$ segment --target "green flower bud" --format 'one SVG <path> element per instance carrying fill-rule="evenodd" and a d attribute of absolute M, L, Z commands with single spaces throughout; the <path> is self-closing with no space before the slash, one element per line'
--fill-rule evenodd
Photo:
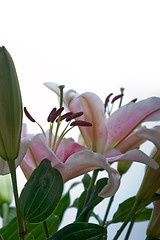
<path fill-rule="evenodd" d="M 151 217 L 147 230 L 147 236 L 158 239 L 160 238 L 160 200 L 156 201 L 154 203 L 154 208 L 153 208 Z M 160 193 L 159 191 L 158 193 Z"/>
<path fill-rule="evenodd" d="M 22 124 L 22 116 L 23 112 L 21 95 L 20 90 L 18 79 L 13 61 L 10 55 L 5 47 L 0 47 L 0 156 L 5 160 L 15 160 L 18 156 L 20 145 L 21 132 Z"/>
<path fill-rule="evenodd" d="M 117 169 L 121 176 L 127 172 L 132 164 L 132 162 L 121 161 L 119 162 L 118 163 Z"/>
<path fill-rule="evenodd" d="M 160 167 L 158 168 L 157 170 L 152 169 L 154 168 L 148 167 L 147 166 L 145 173 L 142 183 L 136 197 L 137 200 L 144 203 L 150 201 L 150 200 L 160 187 Z M 151 156 L 159 165 L 160 166 L 160 158 L 160 151 L 155 148 L 152 153 Z"/>
<path fill-rule="evenodd" d="M 12 187 L 11 181 L 9 175 L 0 175 L 0 205 L 1 207 L 3 203 L 7 203 L 9 205 L 12 201 L 13 192 Z"/>

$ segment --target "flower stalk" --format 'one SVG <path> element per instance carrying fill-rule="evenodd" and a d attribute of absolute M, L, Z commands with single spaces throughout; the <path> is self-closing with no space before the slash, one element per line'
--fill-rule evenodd
<path fill-rule="evenodd" d="M 17 218 L 19 233 L 19 240 L 24 240 L 24 238 L 26 234 L 26 232 L 24 226 L 22 222 L 20 207 L 20 204 L 18 195 L 17 180 L 15 166 L 15 161 L 10 161 L 8 162 L 9 166 L 11 175 L 13 190 L 15 201 L 16 208 Z"/>
<path fill-rule="evenodd" d="M 114 238 L 113 239 L 113 240 L 117 240 L 125 228 L 126 226 L 129 222 L 135 215 L 136 211 L 138 210 L 140 206 L 140 202 L 139 201 L 135 201 L 135 202 L 131 211 L 126 219 L 123 223 L 119 230 L 117 232 Z"/>

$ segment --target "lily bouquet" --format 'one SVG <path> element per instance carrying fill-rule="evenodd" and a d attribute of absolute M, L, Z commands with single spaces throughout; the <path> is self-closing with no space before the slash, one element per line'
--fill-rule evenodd
<path fill-rule="evenodd" d="M 36 121 L 26 107 L 23 108 L 20 89 L 18 79 L 13 61 L 5 47 L 0 47 L 0 54 L 0 175 L 0 212 L 3 223 L 0 233 L 0 239 L 9 240 L 41 240 L 45 239 L 52 240 L 69 240 L 92 239 L 96 240 L 109 239 L 107 232 L 111 224 L 122 222 L 121 226 L 112 240 L 118 239 L 125 228 L 129 226 L 125 240 L 129 238 L 134 222 L 150 220 L 145 239 L 160 239 L 160 196 L 159 192 L 160 184 L 160 127 L 158 123 L 160 119 L 160 98 L 153 97 L 137 102 L 136 98 L 123 106 L 123 93 L 125 89 L 121 88 L 120 94 L 116 96 L 108 95 L 104 103 L 97 95 L 91 92 L 80 94 L 73 90 L 65 91 L 64 86 L 49 82 L 43 84 L 57 95 L 59 100 L 59 105 L 54 107 L 46 118 L 49 126 L 48 131 L 44 131 L 43 127 Z M 121 179 L 131 166 L 133 161 L 142 163 L 147 165 L 144 177 L 137 194 L 127 199 L 119 205 L 112 219 L 107 218 L 115 196 L 121 184 Z M 77 213 L 73 222 L 61 228 L 61 223 L 66 210 L 72 207 L 76 208 Z M 19 164 L 26 178 L 26 183 L 22 191 L 18 194 L 16 172 L 16 168 Z M 38 124 L 41 133 L 35 135 L 27 132 L 26 124 L 23 124 L 23 111 L 32 124 Z M 103 219 L 93 210 L 106 198 L 110 198 L 109 203 L 105 210 Z M 150 157 L 138 147 L 147 140 L 152 142 L 155 147 Z M 76 188 L 81 183 L 83 190 L 71 205 L 70 193 L 71 189 Z M 75 181 L 65 193 L 63 189 L 66 182 L 82 175 L 81 181 Z M 79 130 L 79 137 L 77 141 L 68 136 L 76 126 Z M 154 128 L 146 128 L 143 123 L 151 121 L 158 122 Z M 11 207 L 12 191 L 14 195 L 15 207 Z M 118 102 L 118 109 L 113 112 L 113 104 Z M 106 177 L 101 177 L 101 171 L 106 171 Z M 148 208 L 148 205 L 153 202 L 155 207 Z M 116 169 L 111 165 L 117 161 Z"/>

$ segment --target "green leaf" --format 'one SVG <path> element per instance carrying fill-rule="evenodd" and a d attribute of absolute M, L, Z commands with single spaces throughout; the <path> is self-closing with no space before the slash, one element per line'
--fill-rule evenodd
<path fill-rule="evenodd" d="M 70 187 L 67 192 L 63 195 L 56 208 L 54 211 L 54 215 L 57 215 L 59 218 L 60 222 L 60 224 L 62 220 L 65 212 L 70 205 L 70 190 L 71 190 L 79 184 L 82 182 L 74 182 Z"/>
<path fill-rule="evenodd" d="M 58 216 L 60 221 L 60 224 L 62 220 L 65 212 L 68 207 L 69 207 L 70 203 L 70 195 L 68 191 L 62 198 L 59 202 L 56 208 L 53 213 L 53 214 Z"/>
<path fill-rule="evenodd" d="M 90 175 L 89 174 L 85 174 L 82 180 L 83 186 L 84 184 L 84 189 L 88 189 L 91 179 Z"/>
<path fill-rule="evenodd" d="M 25 240 L 35 240 L 34 236 L 31 234 L 29 234 L 26 238 L 25 236 Z"/>
<path fill-rule="evenodd" d="M 135 222 L 138 222 L 150 220 L 151 215 L 152 213 L 152 209 L 150 208 L 143 208 L 145 209 L 141 210 L 139 214 L 137 212 L 138 216 L 135 220 Z"/>
<path fill-rule="evenodd" d="M 63 180 L 61 175 L 57 169 L 51 167 L 51 163 L 48 159 L 44 159 L 32 174 L 21 193 L 20 200 L 22 217 L 25 219 L 25 222 L 32 223 L 37 223 L 41 222 L 45 220 L 51 215 L 53 211 L 56 207 L 61 197 L 63 189 Z"/>
<path fill-rule="evenodd" d="M 119 205 L 118 209 L 113 216 L 113 218 L 110 223 L 113 223 L 124 222 L 124 221 L 130 212 L 136 200 L 136 196 L 132 196 L 134 197 L 129 198 Z M 147 205 L 145 204 L 141 204 L 139 210 L 134 214 L 138 216 L 137 217 L 135 220 L 136 222 L 145 221 L 149 220 L 151 215 L 152 209 L 144 207 Z"/>
<path fill-rule="evenodd" d="M 98 240 L 107 239 L 107 234 L 106 229 L 98 225 L 89 223 L 72 223 L 74 224 L 70 224 L 63 228 L 47 239 L 48 240 L 72 240 L 70 239 L 79 240 L 92 240 Z"/>
<path fill-rule="evenodd" d="M 108 178 L 103 178 L 99 180 L 98 180 L 94 189 L 93 193 L 90 198 L 88 202 L 85 207 L 81 213 L 78 217 L 76 221 L 77 222 L 81 222 L 85 220 L 86 218 L 86 216 L 90 211 L 91 210 L 98 204 L 103 200 L 105 199 L 103 198 L 98 195 L 105 185 L 107 184 Z M 85 193 L 84 194 L 85 196 Z M 84 199 L 84 196 L 83 197 Z"/>
<path fill-rule="evenodd" d="M 27 223 L 26 225 L 27 229 L 27 235 L 25 236 L 25 240 L 29 240 L 31 238 L 28 238 L 30 235 L 34 237 L 33 239 L 39 240 L 43 240 L 46 239 L 45 233 L 44 230 L 43 225 L 42 223 L 36 224 Z M 1 229 L 0 230 L 0 234 L 3 236 L 4 240 L 12 240 L 19 239 L 18 234 L 17 218 L 14 218 L 7 226 Z M 59 220 L 58 216 L 51 215 L 47 220 L 47 224 L 49 233 L 51 235 L 57 231 L 59 224 Z"/>

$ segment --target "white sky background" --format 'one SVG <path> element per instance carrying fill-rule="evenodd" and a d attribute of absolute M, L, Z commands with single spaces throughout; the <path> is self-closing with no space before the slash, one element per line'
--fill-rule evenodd
<path fill-rule="evenodd" d="M 137 0 L 133 1 L 93 1 L 95 0 L 68 1 L 26 0 L 28 1 L 18 0 L 6 0 L 1 2 L 0 21 L 0 45 L 4 45 L 8 50 L 12 56 L 16 66 L 22 93 L 23 103 L 36 120 L 46 129 L 48 127 L 46 119 L 51 109 L 58 104 L 56 96 L 42 84 L 47 81 L 51 81 L 66 85 L 66 90 L 72 88 L 81 93 L 88 91 L 95 92 L 104 101 L 106 96 L 110 93 L 119 94 L 120 87 L 125 87 L 125 103 L 136 97 L 140 100 L 152 96 L 160 96 L 160 1 Z M 124 177 L 123 185 L 119 192 L 118 199 L 122 201 L 136 193 L 144 171 L 144 166 L 138 165 L 129 172 L 127 180 Z M 144 239 L 145 233 L 145 224 L 139 224 L 134 230 L 130 240 L 140 239 Z M 39 132 L 39 128 L 31 123 L 24 117 L 24 121 L 28 124 L 29 131 L 35 132 Z M 104 205 L 99 207 L 98 211 L 103 215 L 105 206 L 107 202 L 104 200 Z M 113 238 L 112 233 L 112 229 L 109 232 L 109 240 Z M 135 181 L 128 182 L 131 177 Z M 123 235 L 119 240 L 125 239 Z M 22 178 L 20 174 L 20 182 Z"/>

